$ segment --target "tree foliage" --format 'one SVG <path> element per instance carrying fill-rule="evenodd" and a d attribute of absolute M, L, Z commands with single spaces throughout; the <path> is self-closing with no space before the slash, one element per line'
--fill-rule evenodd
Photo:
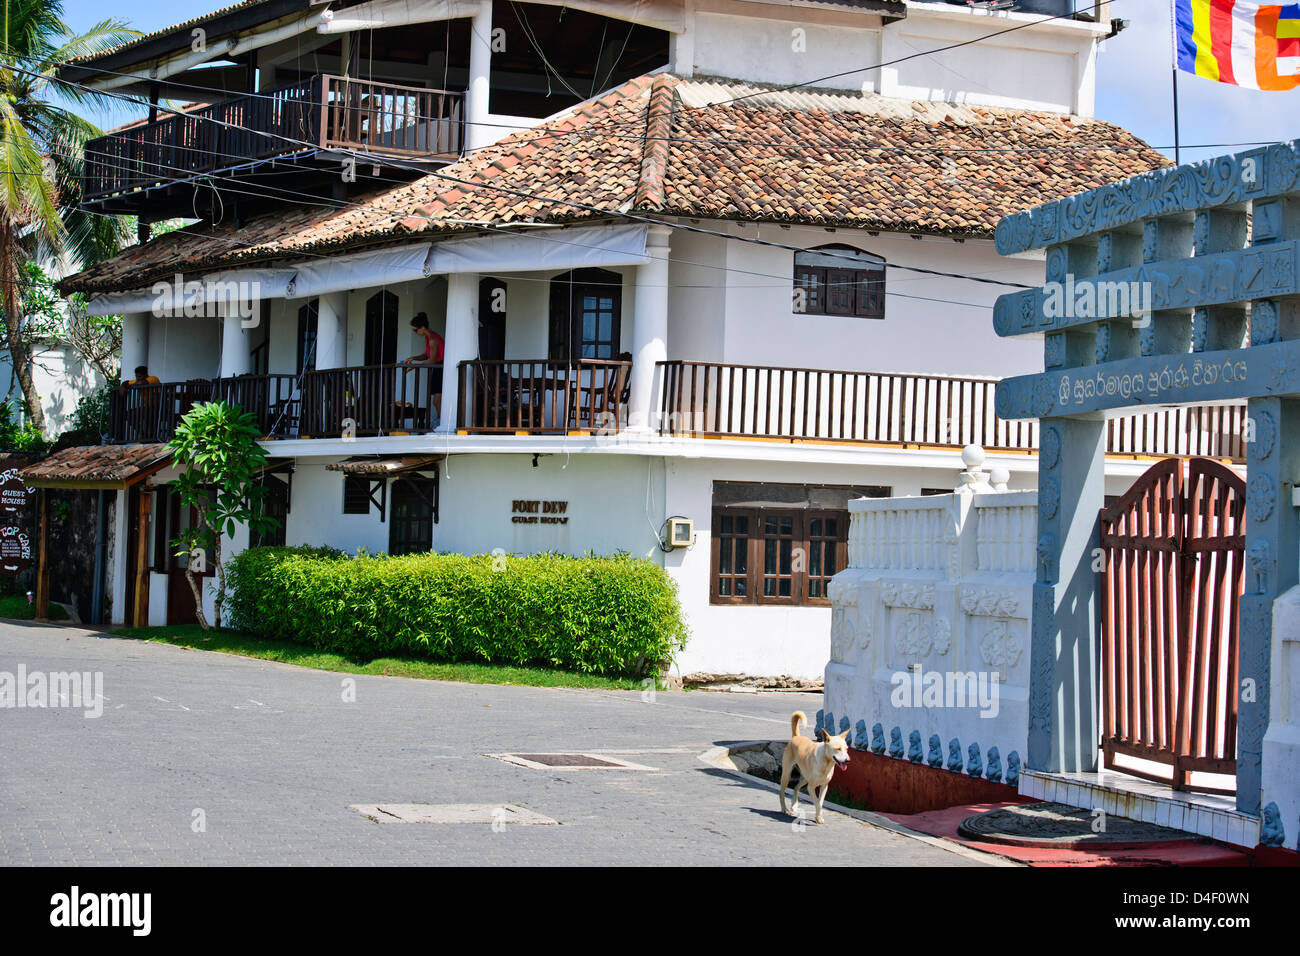
<path fill-rule="evenodd" d="M 175 486 L 182 505 L 195 507 L 199 521 L 172 542 L 178 556 L 189 556 L 186 575 L 195 598 L 199 623 L 205 630 L 209 628 L 202 605 L 202 594 L 195 571 L 203 572 L 208 553 L 212 554 L 217 582 L 214 623 L 219 629 L 226 596 L 225 572 L 221 562 L 221 536 L 232 537 L 238 526 L 245 523 L 253 534 L 268 532 L 278 526 L 278 521 L 265 515 L 261 506 L 264 490 L 256 480 L 268 456 L 258 444 L 259 433 L 254 416 L 223 401 L 198 404 L 180 420 L 170 446 L 180 474 Z"/>

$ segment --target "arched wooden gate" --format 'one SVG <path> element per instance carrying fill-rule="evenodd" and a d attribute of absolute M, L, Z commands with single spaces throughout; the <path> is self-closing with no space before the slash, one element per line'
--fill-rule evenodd
<path fill-rule="evenodd" d="M 1162 781 L 1168 779 L 1129 766 L 1115 767 L 1116 753 L 1171 765 L 1174 790 L 1222 789 L 1190 785 L 1190 771 L 1236 774 L 1238 650 L 1238 609 L 1244 581 L 1245 481 L 1237 473 L 1212 459 L 1170 459 L 1153 465 L 1116 504 L 1101 511 L 1101 540 L 1105 561 L 1102 577 L 1102 744 L 1107 767 Z"/>

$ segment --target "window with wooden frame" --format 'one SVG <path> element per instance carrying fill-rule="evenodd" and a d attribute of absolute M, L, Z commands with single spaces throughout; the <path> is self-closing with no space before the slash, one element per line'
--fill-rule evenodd
<path fill-rule="evenodd" d="M 847 565 L 848 501 L 856 498 L 889 496 L 891 488 L 874 486 L 832 486 L 771 483 L 714 482 L 711 540 L 711 603 L 727 605 L 828 605 L 827 592 L 830 579 Z"/>
<path fill-rule="evenodd" d="M 800 314 L 836 315 L 883 319 L 885 312 L 885 262 L 883 258 L 846 245 L 832 244 L 798 252 L 794 256 L 794 310 Z"/>
<path fill-rule="evenodd" d="M 714 604 L 753 604 L 826 605 L 826 587 L 831 577 L 847 565 L 847 512 L 820 512 L 762 508 L 716 508 L 712 517 L 714 522 L 711 599 Z"/>
<path fill-rule="evenodd" d="M 581 359 L 616 359 L 620 351 L 622 277 L 617 273 L 606 269 L 586 268 L 565 273 L 551 280 L 550 292 L 548 357 L 553 360 L 574 361 Z"/>

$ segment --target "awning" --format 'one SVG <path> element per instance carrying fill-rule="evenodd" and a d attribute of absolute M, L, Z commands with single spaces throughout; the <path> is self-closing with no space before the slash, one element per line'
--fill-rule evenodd
<path fill-rule="evenodd" d="M 349 475 L 388 476 L 417 471 L 426 470 L 437 465 L 445 456 L 441 455 L 400 457 L 360 456 L 325 465 L 326 470 L 339 471 Z"/>
<path fill-rule="evenodd" d="M 168 466 L 173 452 L 166 444 L 125 444 L 117 445 L 81 446 L 62 449 L 39 461 L 18 470 L 26 485 L 36 487 L 83 489 L 122 489 L 133 485 Z"/>
<path fill-rule="evenodd" d="M 324 257 L 298 265 L 251 268 L 204 273 L 154 283 L 150 289 L 90 296 L 85 309 L 90 316 L 136 312 L 167 314 L 202 311 L 207 296 L 218 302 L 241 304 L 249 297 L 299 299 L 348 290 L 427 280 L 438 274 L 555 271 L 586 267 L 612 267 L 644 264 L 650 260 L 646 250 L 648 226 L 643 223 L 570 227 L 533 227 L 509 234 L 498 231 L 491 235 L 383 247 L 352 254 Z"/>

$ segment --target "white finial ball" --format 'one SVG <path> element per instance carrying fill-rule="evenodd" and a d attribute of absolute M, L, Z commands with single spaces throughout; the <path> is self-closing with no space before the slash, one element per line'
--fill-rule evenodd
<path fill-rule="evenodd" d="M 990 483 L 995 487 L 1002 488 L 1009 482 L 1010 476 L 1009 470 L 1004 467 L 998 466 L 990 469 Z"/>
<path fill-rule="evenodd" d="M 984 449 L 980 446 L 976 444 L 969 444 L 962 449 L 961 456 L 963 463 L 967 470 L 977 469 L 984 463 L 986 456 Z"/>

